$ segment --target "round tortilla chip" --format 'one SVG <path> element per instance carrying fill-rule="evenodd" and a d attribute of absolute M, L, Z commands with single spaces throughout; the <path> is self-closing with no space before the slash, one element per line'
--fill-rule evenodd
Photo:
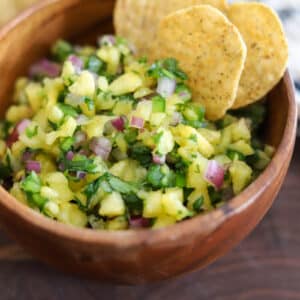
<path fill-rule="evenodd" d="M 228 13 L 228 17 L 241 33 L 248 49 L 247 57 L 244 70 L 241 78 L 237 97 L 232 108 L 237 108 L 245 106 L 261 99 L 277 84 L 282 77 L 287 67 L 288 55 L 288 46 L 281 22 L 276 14 L 272 9 L 265 5 L 260 3 L 238 3 L 230 6 Z"/>
<path fill-rule="evenodd" d="M 160 58 L 172 57 L 178 60 L 180 66 L 187 74 L 189 78 L 188 82 L 193 94 L 193 101 L 200 103 L 206 108 L 206 114 L 208 119 L 215 120 L 224 116 L 226 112 L 233 104 L 236 97 L 240 78 L 242 73 L 246 57 L 247 50 L 242 38 L 238 30 L 219 10 L 207 5 L 200 5 L 177 11 L 169 15 L 162 20 L 160 24 L 157 36 L 157 41 L 153 50 L 154 56 Z"/>
<path fill-rule="evenodd" d="M 114 23 L 116 34 L 125 38 L 134 44 L 139 55 L 148 55 L 156 36 L 157 29 L 162 18 L 171 13 L 176 11 L 193 5 L 206 4 L 211 5 L 225 12 L 228 8 L 227 0 L 151 0 L 118 0 L 115 7 L 114 16 Z"/>

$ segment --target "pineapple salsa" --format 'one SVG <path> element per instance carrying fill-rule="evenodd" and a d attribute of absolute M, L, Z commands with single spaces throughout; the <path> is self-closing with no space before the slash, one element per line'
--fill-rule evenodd
<path fill-rule="evenodd" d="M 1 183 L 15 198 L 52 219 L 75 226 L 95 229 L 118 230 L 133 228 L 160 228 L 212 210 L 227 201 L 247 187 L 268 164 L 273 154 L 273 148 L 262 144 L 257 137 L 257 131 L 264 118 L 265 109 L 263 104 L 256 104 L 244 109 L 228 114 L 221 120 L 211 122 L 206 120 L 204 108 L 193 102 L 186 75 L 179 67 L 179 62 L 171 58 L 149 64 L 146 58 L 136 58 L 131 46 L 122 38 L 108 35 L 99 38 L 98 48 L 74 46 L 60 39 L 53 47 L 50 59 L 43 59 L 30 68 L 28 78 L 20 78 L 16 84 L 13 103 L 6 112 L 5 120 L 1 121 L 0 161 L 0 173 Z"/>

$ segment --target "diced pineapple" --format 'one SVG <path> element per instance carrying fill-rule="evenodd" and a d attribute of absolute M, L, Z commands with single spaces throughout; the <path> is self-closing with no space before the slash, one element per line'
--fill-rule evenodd
<path fill-rule="evenodd" d="M 48 117 L 49 120 L 54 123 L 58 123 L 63 119 L 64 115 L 61 109 L 56 105 L 54 105 L 50 111 Z"/>
<path fill-rule="evenodd" d="M 63 66 L 62 73 L 62 77 L 64 81 L 67 85 L 71 82 L 72 77 L 76 74 L 76 70 L 74 66 L 71 61 L 67 60 L 64 64 Z"/>
<path fill-rule="evenodd" d="M 141 77 L 138 75 L 134 73 L 130 72 L 131 73 L 126 73 L 122 75 L 116 79 L 111 83 L 109 87 L 109 91 L 114 95 L 117 96 L 125 94 L 134 92 L 141 87 L 143 83 Z"/>
<path fill-rule="evenodd" d="M 188 203 L 187 205 L 188 209 L 193 210 L 194 208 L 193 206 L 195 202 L 196 201 L 201 197 L 203 197 L 204 201 L 202 207 L 203 210 L 205 211 L 209 211 L 214 208 L 213 207 L 211 203 L 207 188 L 207 186 L 203 181 L 202 185 L 201 182 L 196 189 L 189 195 L 188 199 Z"/>
<path fill-rule="evenodd" d="M 59 212 L 57 216 L 57 219 L 62 222 L 66 224 L 70 224 L 77 227 L 85 227 L 88 221 L 86 214 L 80 210 L 77 206 L 77 205 L 69 203 L 61 203 L 59 206 Z"/>
<path fill-rule="evenodd" d="M 191 215 L 190 211 L 183 205 L 183 193 L 182 189 L 179 189 L 175 188 L 177 189 L 167 189 L 165 193 L 162 197 L 162 204 L 164 212 L 168 215 L 173 217 L 177 220 L 181 220 Z"/>
<path fill-rule="evenodd" d="M 44 210 L 45 213 L 49 216 L 53 218 L 55 218 L 59 215 L 60 209 L 58 204 L 54 202 L 50 201 L 48 201 L 44 206 L 43 210 Z"/>
<path fill-rule="evenodd" d="M 221 139 L 221 132 L 216 130 L 209 129 L 203 128 L 199 128 L 198 131 L 210 144 L 215 145 L 219 144 Z"/>
<path fill-rule="evenodd" d="M 92 98 L 94 97 L 96 89 L 95 86 L 95 80 L 93 75 L 88 71 L 83 71 L 78 78 L 69 88 L 70 92 L 76 95 L 89 97 Z"/>
<path fill-rule="evenodd" d="M 136 182 L 143 181 L 145 178 L 147 174 L 147 170 L 140 165 L 137 161 L 129 159 L 126 159 L 116 163 L 110 168 L 110 172 L 114 175 L 121 178 L 122 179 L 129 182 Z"/>
<path fill-rule="evenodd" d="M 106 221 L 105 225 L 105 229 L 110 230 L 124 230 L 128 228 L 128 221 L 126 217 L 124 216 L 120 216 L 113 219 Z"/>
<path fill-rule="evenodd" d="M 97 80 L 98 87 L 101 91 L 105 92 L 108 91 L 109 84 L 107 78 L 103 76 L 99 76 L 98 81 Z"/>
<path fill-rule="evenodd" d="M 203 135 L 199 133 L 196 129 L 190 126 L 180 124 L 174 128 L 172 128 L 172 132 L 176 142 L 181 146 L 186 146 L 193 149 L 196 145 L 198 151 L 203 155 L 208 158 L 214 154 L 214 147 L 207 141 Z"/>
<path fill-rule="evenodd" d="M 194 188 L 196 188 L 204 182 L 204 177 L 206 169 L 208 164 L 208 160 L 199 154 L 188 167 L 187 180 L 187 187 Z"/>
<path fill-rule="evenodd" d="M 113 114 L 118 116 L 123 115 L 127 115 L 132 111 L 132 107 L 133 105 L 132 101 L 127 101 L 125 100 L 121 101 L 117 101 L 113 109 Z"/>
<path fill-rule="evenodd" d="M 238 142 L 231 144 L 227 147 L 230 149 L 238 152 L 246 156 L 248 156 L 254 154 L 254 150 L 247 142 L 243 140 L 239 140 Z"/>
<path fill-rule="evenodd" d="M 149 95 L 153 93 L 153 90 L 149 89 L 151 88 L 146 87 L 142 87 L 137 90 L 136 91 L 133 96 L 134 96 L 135 99 L 139 99 Z"/>
<path fill-rule="evenodd" d="M 275 152 L 275 148 L 274 147 L 269 145 L 265 145 L 264 150 L 264 151 L 269 158 L 273 158 L 271 157 L 273 156 Z"/>
<path fill-rule="evenodd" d="M 141 118 L 146 121 L 149 121 L 151 116 L 152 110 L 152 102 L 150 101 L 144 100 L 146 101 L 140 101 L 137 106 L 135 110 L 132 113 L 133 116 Z"/>
<path fill-rule="evenodd" d="M 59 130 L 51 132 L 47 134 L 46 135 L 45 140 L 47 145 L 52 145 L 56 140 L 57 139 L 61 137 L 66 137 L 73 136 L 77 126 L 77 123 L 75 119 L 71 117 L 68 117 L 64 124 L 61 126 Z"/>
<path fill-rule="evenodd" d="M 47 98 L 46 111 L 48 111 L 53 107 L 51 106 L 55 105 L 61 92 L 64 90 L 64 83 L 62 78 L 57 78 L 53 79 L 45 78 L 43 82 L 44 84 L 44 91 Z"/>
<path fill-rule="evenodd" d="M 120 194 L 116 192 L 112 192 L 112 193 L 108 195 L 104 198 L 102 199 L 100 209 L 99 208 L 99 213 L 101 216 L 112 217 L 120 216 L 125 214 L 126 207 L 125 206 L 124 200 L 122 198 L 121 194 Z"/>
<path fill-rule="evenodd" d="M 56 172 L 52 173 L 48 173 L 48 175 L 45 179 L 45 183 L 51 188 L 57 192 L 58 196 L 57 200 L 61 202 L 68 202 L 72 200 L 73 198 L 73 194 L 69 187 L 68 183 L 68 179 L 65 177 L 63 173 L 59 172 Z"/>
<path fill-rule="evenodd" d="M 118 134 L 115 139 L 116 144 L 118 148 L 119 148 L 121 152 L 125 154 L 127 153 L 128 145 L 125 139 L 123 134 Z"/>
<path fill-rule="evenodd" d="M 140 197 L 144 200 L 143 213 L 143 217 L 148 218 L 153 218 L 158 217 L 162 214 L 163 210 L 162 203 L 162 191 L 154 191 L 150 192 L 144 192 L 139 194 Z"/>
<path fill-rule="evenodd" d="M 215 155 L 214 160 L 215 160 L 221 165 L 225 166 L 231 164 L 231 160 L 227 155 L 221 154 L 216 156 Z"/>
<path fill-rule="evenodd" d="M 105 124 L 109 121 L 115 118 L 116 117 L 104 116 L 105 115 L 101 116 L 96 115 L 98 116 L 93 117 L 86 125 L 82 126 L 82 130 L 87 134 L 89 139 L 103 135 L 103 132 Z"/>
<path fill-rule="evenodd" d="M 158 229 L 166 227 L 176 223 L 176 218 L 169 216 L 165 215 L 161 215 L 161 216 L 157 218 L 154 222 L 154 223 L 152 227 L 154 229 Z"/>
<path fill-rule="evenodd" d="M 155 149 L 159 154 L 164 155 L 172 151 L 175 145 L 174 139 L 172 133 L 167 129 L 160 128 L 157 133 L 162 135 L 161 136 Z"/>
<path fill-rule="evenodd" d="M 248 127 L 245 119 L 243 118 L 236 122 L 231 125 L 230 125 L 232 133 L 232 141 L 234 142 L 239 140 L 242 139 L 246 141 L 249 141 L 251 137 L 251 133 L 249 127 Z"/>
<path fill-rule="evenodd" d="M 16 123 L 24 119 L 29 118 L 31 117 L 33 112 L 32 111 L 27 105 L 13 105 L 9 107 L 6 113 L 6 120 L 12 123 Z"/>
<path fill-rule="evenodd" d="M 229 170 L 231 178 L 232 178 L 233 190 L 235 194 L 237 194 L 241 192 L 248 184 L 251 180 L 252 172 L 252 170 L 245 162 L 236 160 L 232 164 Z"/>
<path fill-rule="evenodd" d="M 29 103 L 31 107 L 34 112 L 37 112 L 43 103 L 44 95 L 44 91 L 41 85 L 41 84 L 33 82 L 32 82 L 28 84 L 25 89 L 25 93 L 27 97 Z"/>
<path fill-rule="evenodd" d="M 117 102 L 117 100 L 113 98 L 110 94 L 107 94 L 99 93 L 96 98 L 95 101 L 96 108 L 98 111 L 103 110 L 109 110 L 113 108 Z"/>
<path fill-rule="evenodd" d="M 166 120 L 167 116 L 165 113 L 155 112 L 157 113 L 152 113 L 151 115 L 150 122 L 151 126 L 157 126 L 157 127 L 159 126 Z"/>
<path fill-rule="evenodd" d="M 107 46 L 101 47 L 102 48 L 97 51 L 97 56 L 102 60 L 107 63 L 107 71 L 108 73 L 113 75 L 117 73 L 120 61 L 121 55 L 120 51 L 115 47 Z"/>
<path fill-rule="evenodd" d="M 232 141 L 232 134 L 231 127 L 229 126 L 225 128 L 221 131 L 221 138 L 220 142 L 216 147 L 216 153 L 221 154 L 225 152 L 228 147 L 229 143 L 230 145 Z"/>
<path fill-rule="evenodd" d="M 42 187 L 40 192 L 42 197 L 46 198 L 53 201 L 57 201 L 59 199 L 59 195 L 57 191 L 52 188 L 45 186 Z"/>
<path fill-rule="evenodd" d="M 28 204 L 27 201 L 25 193 L 21 190 L 20 184 L 19 182 L 15 182 L 10 190 L 10 194 L 14 197 L 19 201 L 25 204 Z"/>

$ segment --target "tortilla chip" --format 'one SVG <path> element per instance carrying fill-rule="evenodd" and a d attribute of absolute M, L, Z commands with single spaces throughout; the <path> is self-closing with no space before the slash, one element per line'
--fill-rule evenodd
<path fill-rule="evenodd" d="M 242 107 L 259 100 L 265 96 L 279 81 L 282 77 L 287 67 L 288 55 L 288 46 L 281 22 L 276 14 L 272 9 L 265 5 L 260 3 L 238 3 L 230 6 L 228 13 L 228 17 L 237 27 L 241 33 L 248 49 L 247 57 L 244 69 L 239 86 L 237 98 L 232 108 L 237 108 Z"/>
<path fill-rule="evenodd" d="M 173 57 L 177 59 L 182 69 L 186 72 L 189 77 L 189 84 L 193 93 L 193 101 L 200 103 L 205 107 L 208 119 L 213 120 L 223 117 L 228 109 L 232 106 L 236 97 L 240 78 L 242 73 L 246 57 L 246 47 L 240 34 L 236 27 L 218 10 L 208 5 L 200 5 L 177 11 L 167 16 L 161 21 L 157 35 L 157 42 L 154 47 L 153 52 L 156 58 L 160 58 Z"/>
<path fill-rule="evenodd" d="M 155 40 L 157 29 L 162 18 L 170 13 L 180 9 L 186 8 L 193 5 L 208 4 L 213 6 L 225 12 L 228 9 L 227 0 L 118 0 L 115 7 L 114 16 L 114 23 L 116 34 L 123 37 L 127 38 L 130 42 L 134 44 L 139 55 L 148 55 L 154 40 Z"/>

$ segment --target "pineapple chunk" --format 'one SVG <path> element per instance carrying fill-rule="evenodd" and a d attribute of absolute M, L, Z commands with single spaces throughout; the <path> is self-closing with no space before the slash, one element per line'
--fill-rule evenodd
<path fill-rule="evenodd" d="M 156 219 L 152 227 L 154 229 L 158 229 L 166 227 L 176 223 L 176 219 L 174 217 L 163 215 L 162 215 Z"/>
<path fill-rule="evenodd" d="M 95 94 L 96 89 L 95 84 L 95 80 L 92 74 L 88 71 L 83 71 L 76 81 L 69 87 L 70 92 L 77 95 L 87 97 L 93 98 Z"/>
<path fill-rule="evenodd" d="M 124 101 L 118 101 L 115 105 L 113 109 L 113 114 L 118 116 L 123 115 L 128 115 L 132 110 L 132 105 L 133 105 L 132 101 L 128 101 L 122 100 Z"/>
<path fill-rule="evenodd" d="M 140 101 L 137 106 L 135 110 L 132 114 L 133 115 L 136 117 L 142 118 L 143 120 L 148 121 L 149 121 L 151 116 L 152 110 L 152 102 L 150 101 L 146 101 Z"/>
<path fill-rule="evenodd" d="M 252 170 L 245 162 L 239 161 L 234 161 L 231 166 L 229 170 L 232 180 L 234 193 L 237 194 L 241 192 L 247 185 L 250 182 L 252 174 Z"/>
<path fill-rule="evenodd" d="M 37 112 L 40 107 L 42 104 L 44 96 L 44 92 L 42 87 L 41 84 L 32 82 L 28 84 L 25 90 L 26 95 L 29 103 L 31 107 L 34 112 Z"/>
<path fill-rule="evenodd" d="M 253 149 L 248 143 L 243 140 L 239 140 L 239 141 L 230 145 L 229 146 L 228 148 L 232 150 L 236 151 L 246 156 L 248 156 L 254 154 L 254 150 Z"/>
<path fill-rule="evenodd" d="M 128 222 L 125 216 L 119 216 L 121 217 L 117 217 L 111 220 L 108 220 L 105 224 L 105 229 L 110 230 L 124 230 L 128 228 Z"/>
<path fill-rule="evenodd" d="M 243 118 L 236 122 L 231 125 L 230 125 L 232 132 L 232 140 L 233 142 L 237 141 L 241 139 L 247 141 L 249 141 L 251 138 L 251 134 L 250 130 L 247 125 L 246 120 Z"/>
<path fill-rule="evenodd" d="M 143 216 L 143 217 L 148 218 L 153 218 L 157 217 L 161 215 L 163 211 L 162 203 L 161 198 L 162 200 L 162 191 L 153 191 L 151 192 L 144 192 L 139 195 L 144 201 Z"/>
<path fill-rule="evenodd" d="M 67 178 L 65 177 L 63 173 L 59 172 L 55 172 L 53 173 L 49 173 L 47 177 L 45 179 L 46 184 L 55 191 L 58 195 L 57 199 L 61 202 L 68 202 L 72 200 L 73 198 L 73 194 L 69 187 Z"/>
<path fill-rule="evenodd" d="M 124 201 L 122 198 L 121 194 L 117 193 L 118 192 L 113 192 L 102 199 L 101 204 L 99 211 L 100 216 L 113 217 L 124 215 L 126 209 Z"/>
<path fill-rule="evenodd" d="M 219 144 L 221 139 L 221 133 L 220 131 L 203 128 L 199 128 L 198 131 L 210 144 L 215 145 Z"/>
<path fill-rule="evenodd" d="M 162 199 L 162 204 L 164 212 L 168 215 L 175 218 L 177 220 L 181 220 L 185 218 L 186 217 L 191 215 L 190 211 L 183 205 L 183 191 L 182 189 L 174 188 L 176 189 L 172 188 L 171 189 L 167 189 L 165 194 L 163 194 Z"/>
<path fill-rule="evenodd" d="M 87 217 L 77 206 L 77 205 L 69 203 L 63 203 L 59 205 L 59 212 L 57 218 L 60 221 L 66 224 L 70 224 L 77 227 L 85 227 L 88 221 Z"/>
<path fill-rule="evenodd" d="M 155 149 L 159 154 L 164 155 L 172 151 L 175 145 L 174 140 L 172 133 L 168 129 L 164 129 L 160 128 L 157 133 L 162 135 L 161 136 Z"/>
<path fill-rule="evenodd" d="M 193 188 L 197 188 L 203 181 L 204 183 L 204 175 L 208 164 L 208 160 L 202 156 L 200 155 L 198 155 L 189 166 L 187 176 L 187 187 Z"/>
<path fill-rule="evenodd" d="M 203 155 L 208 158 L 214 154 L 214 148 L 208 141 L 205 137 L 194 128 L 186 125 L 181 124 L 176 127 L 171 129 L 176 142 L 181 146 L 187 146 L 187 147 L 192 149 L 196 149 Z"/>
<path fill-rule="evenodd" d="M 112 82 L 109 87 L 109 91 L 115 96 L 119 96 L 125 94 L 134 92 L 141 87 L 143 83 L 141 77 L 134 73 L 130 72 L 131 73 L 126 73 L 123 75 L 119 77 Z"/>

